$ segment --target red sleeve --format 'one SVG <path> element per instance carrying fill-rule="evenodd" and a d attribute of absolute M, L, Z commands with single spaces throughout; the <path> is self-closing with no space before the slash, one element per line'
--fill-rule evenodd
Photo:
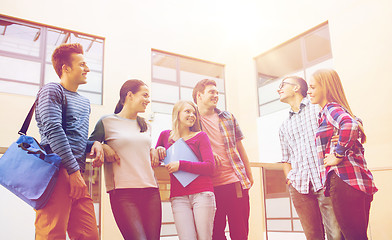
<path fill-rule="evenodd" d="M 199 159 L 199 162 L 195 162 L 185 161 L 180 160 L 180 165 L 179 170 L 181 170 L 197 174 L 204 175 L 208 175 L 213 176 L 215 166 L 213 154 L 211 147 L 210 140 L 205 132 L 200 132 L 196 137 L 196 141 L 192 142 L 191 148 Z"/>
<path fill-rule="evenodd" d="M 160 146 L 165 147 L 167 150 L 168 146 L 167 148 L 169 133 L 170 135 L 170 130 L 166 130 L 161 132 L 159 137 L 157 141 L 157 143 L 155 147 L 156 148 Z"/>

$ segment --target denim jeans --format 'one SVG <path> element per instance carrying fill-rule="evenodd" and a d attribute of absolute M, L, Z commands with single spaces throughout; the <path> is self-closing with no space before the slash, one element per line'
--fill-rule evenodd
<path fill-rule="evenodd" d="M 160 240 L 161 218 L 162 220 L 161 201 L 158 188 L 129 188 L 127 189 L 116 189 L 109 192 L 112 211 L 116 222 L 125 240 Z"/>
<path fill-rule="evenodd" d="M 308 194 L 302 194 L 298 192 L 295 188 L 290 185 L 289 190 L 294 206 L 298 215 L 306 237 L 309 240 L 318 240 L 325 239 L 325 232 L 326 232 L 328 240 L 339 240 L 344 239 L 341 233 L 340 228 L 336 219 L 335 215 L 333 211 L 332 203 L 330 198 L 324 196 L 324 190 L 319 190 L 318 192 L 314 192 L 312 184 Z"/>
<path fill-rule="evenodd" d="M 225 232 L 226 224 L 226 217 L 227 217 L 229 225 L 230 236 L 231 240 L 244 240 L 248 239 L 250 206 L 248 190 L 242 190 L 242 197 L 237 197 L 236 186 L 234 186 L 240 182 L 230 184 L 214 187 L 214 191 L 216 199 L 217 208 L 214 221 L 213 240 L 226 240 Z"/>
<path fill-rule="evenodd" d="M 174 197 L 170 199 L 176 228 L 180 240 L 211 240 L 212 238 L 213 222 L 216 209 L 215 197 L 213 192 L 202 192 L 183 196 Z"/>
<path fill-rule="evenodd" d="M 373 199 L 373 196 L 353 188 L 342 180 L 340 178 L 335 172 L 331 172 L 328 176 L 327 183 L 333 206 L 334 211 L 342 232 L 346 240 L 367 240 L 367 232 L 369 217 L 370 206 Z"/>

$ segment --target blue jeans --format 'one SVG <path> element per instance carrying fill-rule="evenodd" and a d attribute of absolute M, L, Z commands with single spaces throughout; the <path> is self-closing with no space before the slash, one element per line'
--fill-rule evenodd
<path fill-rule="evenodd" d="M 217 209 L 215 214 L 213 234 L 213 240 L 226 240 L 225 232 L 226 224 L 226 215 L 228 220 L 229 226 L 230 236 L 231 240 L 244 240 L 248 239 L 250 206 L 249 199 L 249 195 L 248 190 L 242 190 L 242 197 L 238 197 L 237 194 L 235 185 L 240 183 L 239 182 L 230 184 L 214 187 L 214 191 L 215 195 Z"/>
<path fill-rule="evenodd" d="M 324 196 L 324 190 L 319 190 L 318 192 L 314 192 L 312 184 L 308 194 L 302 194 L 298 192 L 291 184 L 289 188 L 290 195 L 299 218 L 306 237 L 309 240 L 321 240 L 325 239 L 325 231 L 327 234 L 327 240 L 339 240 L 344 239 L 342 235 L 332 207 L 332 203 L 330 198 Z"/>
<path fill-rule="evenodd" d="M 109 192 L 112 211 L 116 222 L 125 240 L 160 240 L 161 218 L 162 220 L 161 201 L 158 188 L 129 188 L 127 189 L 116 189 Z"/>
<path fill-rule="evenodd" d="M 213 224 L 216 208 L 214 193 L 212 192 L 202 192 L 193 194 L 170 198 L 176 228 L 178 233 L 179 239 L 187 239 L 208 240 L 212 239 Z"/>
<path fill-rule="evenodd" d="M 332 202 L 334 211 L 342 232 L 346 240 L 367 240 L 367 232 L 369 217 L 370 206 L 373 199 L 373 196 L 353 188 L 342 180 L 340 178 L 335 172 L 331 172 L 328 176 L 327 181 L 327 186 Z"/>

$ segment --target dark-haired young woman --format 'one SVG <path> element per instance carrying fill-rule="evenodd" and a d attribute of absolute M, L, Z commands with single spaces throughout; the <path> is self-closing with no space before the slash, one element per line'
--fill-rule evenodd
<path fill-rule="evenodd" d="M 153 167 L 158 166 L 159 160 L 155 149 L 151 149 L 151 134 L 150 127 L 143 118 L 139 117 L 138 113 L 143 113 L 150 102 L 149 90 L 145 83 L 139 80 L 128 80 L 123 85 L 120 91 L 120 99 L 116 107 L 114 114 L 102 117 L 98 122 L 90 138 L 98 141 L 105 142 L 105 161 L 104 165 L 106 188 L 110 196 L 110 201 L 115 220 L 125 240 L 133 239 L 142 240 L 158 240 L 160 237 L 161 219 L 161 201 L 157 183 L 154 174 Z"/>

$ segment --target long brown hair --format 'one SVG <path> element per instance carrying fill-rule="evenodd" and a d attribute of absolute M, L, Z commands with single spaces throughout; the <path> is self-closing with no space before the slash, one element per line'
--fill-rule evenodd
<path fill-rule="evenodd" d="M 356 119 L 355 115 L 353 114 L 346 97 L 343 88 L 340 78 L 338 74 L 335 70 L 331 69 L 321 69 L 316 71 L 312 76 L 316 82 L 318 82 L 323 89 L 325 89 L 326 97 L 328 102 L 336 102 L 342 106 L 346 109 L 353 119 Z M 366 143 L 366 136 L 362 124 L 358 121 L 359 129 L 360 133 L 361 143 Z"/>
<path fill-rule="evenodd" d="M 200 120 L 198 111 L 196 105 L 190 101 L 184 100 L 180 100 L 174 105 L 172 113 L 172 132 L 171 130 L 169 139 L 175 142 L 174 138 L 175 139 L 179 138 L 179 112 L 183 110 L 186 104 L 188 104 L 194 108 L 195 112 L 195 121 L 194 126 L 190 127 L 190 131 L 195 132 L 197 132 L 201 130 L 200 124 Z"/>
<path fill-rule="evenodd" d="M 120 90 L 120 98 L 115 108 L 114 113 L 117 114 L 122 110 L 124 105 L 125 99 L 128 93 L 128 92 L 132 92 L 133 94 L 137 93 L 140 89 L 141 86 L 146 86 L 146 85 L 143 81 L 135 79 L 130 79 L 132 80 L 127 80 L 122 86 Z M 137 116 L 136 120 L 140 128 L 140 132 L 145 132 L 147 129 L 147 124 L 144 118 Z"/>

